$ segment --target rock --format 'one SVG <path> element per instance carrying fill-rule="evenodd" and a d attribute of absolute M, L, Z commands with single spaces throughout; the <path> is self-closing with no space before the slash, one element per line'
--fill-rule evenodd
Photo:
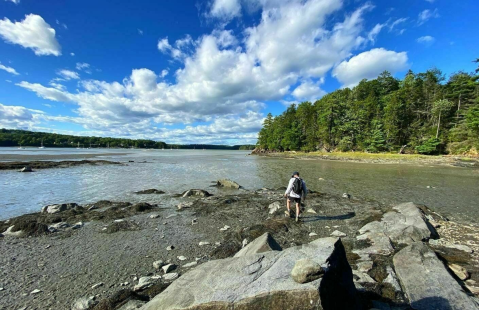
<path fill-rule="evenodd" d="M 222 179 L 218 180 L 216 185 L 219 187 L 229 188 L 238 189 L 242 188 L 239 184 L 231 180 L 227 179 Z"/>
<path fill-rule="evenodd" d="M 94 289 L 98 288 L 104 285 L 101 281 L 100 283 L 95 284 L 90 288 Z"/>
<path fill-rule="evenodd" d="M 160 217 L 160 215 L 158 214 L 153 214 L 148 217 L 151 219 L 155 219 Z"/>
<path fill-rule="evenodd" d="M 310 208 L 305 211 L 306 213 L 317 214 L 317 213 L 314 209 Z"/>
<path fill-rule="evenodd" d="M 231 228 L 230 226 L 226 225 L 222 228 L 220 228 L 220 231 L 225 231 Z"/>
<path fill-rule="evenodd" d="M 234 257 L 239 257 L 271 251 L 280 251 L 282 250 L 281 246 L 277 243 L 269 233 L 265 233 L 247 245 L 234 255 Z"/>
<path fill-rule="evenodd" d="M 83 222 L 78 222 L 74 224 L 74 226 L 73 224 L 71 228 L 74 229 L 78 229 L 82 227 L 83 227 Z"/>
<path fill-rule="evenodd" d="M 153 262 L 153 266 L 155 269 L 159 269 L 165 265 L 163 261 L 162 260 L 158 260 L 158 261 Z"/>
<path fill-rule="evenodd" d="M 463 281 L 467 280 L 469 277 L 470 276 L 467 270 L 463 267 L 456 264 L 449 264 L 449 268 L 457 277 L 458 278 Z"/>
<path fill-rule="evenodd" d="M 401 287 L 397 278 L 397 276 L 393 269 L 389 266 L 387 266 L 386 269 L 386 271 L 388 275 L 383 281 L 383 283 L 387 283 L 391 285 L 397 293 L 402 291 Z"/>
<path fill-rule="evenodd" d="M 282 208 L 280 202 L 277 201 L 273 203 L 268 206 L 269 212 L 269 214 L 273 215 L 274 214 L 278 213 Z"/>
<path fill-rule="evenodd" d="M 76 300 L 74 302 L 71 307 L 71 310 L 87 310 L 91 308 L 91 307 L 97 303 L 94 301 L 95 297 L 93 296 L 89 296 L 91 297 L 83 297 Z"/>
<path fill-rule="evenodd" d="M 70 225 L 68 223 L 64 222 L 59 222 L 61 223 L 56 223 L 48 227 L 49 231 L 54 232 L 59 231 L 57 230 L 64 229 L 70 227 Z"/>
<path fill-rule="evenodd" d="M 172 281 L 178 278 L 179 277 L 178 273 L 168 273 L 163 276 L 163 280 L 168 281 Z"/>
<path fill-rule="evenodd" d="M 32 168 L 30 166 L 26 166 L 19 171 L 20 172 L 33 172 Z"/>
<path fill-rule="evenodd" d="M 138 284 L 134 286 L 133 290 L 136 291 L 144 290 L 145 289 L 153 285 L 154 284 L 154 280 L 150 277 L 141 277 Z"/>
<path fill-rule="evenodd" d="M 178 260 L 183 261 L 188 259 L 184 256 L 178 256 L 178 258 L 177 256 Z"/>
<path fill-rule="evenodd" d="M 412 308 L 420 310 L 446 309 L 457 310 L 461 309 L 465 310 L 469 310 L 477 309 L 474 303 L 461 288 L 460 286 L 448 272 L 441 261 L 437 257 L 435 253 L 425 244 L 421 242 L 415 242 L 401 250 L 393 257 L 393 261 L 396 273 L 409 300 Z"/>
<path fill-rule="evenodd" d="M 156 189 L 146 189 L 148 190 L 136 191 L 135 194 L 163 194 L 166 192 Z"/>
<path fill-rule="evenodd" d="M 357 270 L 353 270 L 353 273 L 354 281 L 360 283 L 376 283 L 376 281 L 370 277 L 367 273 L 363 273 L 363 272 Z"/>
<path fill-rule="evenodd" d="M 356 264 L 358 270 L 364 273 L 366 273 L 372 269 L 373 267 L 373 261 L 361 261 Z"/>
<path fill-rule="evenodd" d="M 309 259 L 299 259 L 295 264 L 291 272 L 291 277 L 298 283 L 308 283 L 320 278 L 325 273 L 321 266 L 317 263 Z"/>
<path fill-rule="evenodd" d="M 72 209 L 76 209 L 80 207 L 80 206 L 75 203 L 69 203 L 65 204 L 59 204 L 49 205 L 42 208 L 42 213 L 46 213 L 53 214 L 59 213 L 64 211 Z"/>
<path fill-rule="evenodd" d="M 194 225 L 198 224 L 198 223 L 197 219 L 193 219 L 192 221 L 192 225 Z"/>
<path fill-rule="evenodd" d="M 168 251 L 174 250 L 175 248 L 175 247 L 171 245 L 172 246 L 169 246 L 165 249 Z"/>
<path fill-rule="evenodd" d="M 34 295 L 43 292 L 41 290 L 37 289 L 36 289 L 31 292 L 29 293 L 32 295 Z"/>
<path fill-rule="evenodd" d="M 313 232 L 312 231 L 309 235 L 309 237 L 312 237 L 317 236 L 317 233 Z"/>
<path fill-rule="evenodd" d="M 210 243 L 206 241 L 201 241 L 203 242 L 199 242 L 199 246 L 211 245 L 210 244 Z"/>
<path fill-rule="evenodd" d="M 178 210 L 182 210 L 185 209 L 190 208 L 192 207 L 194 203 L 192 202 L 183 202 L 177 205 L 177 207 Z"/>
<path fill-rule="evenodd" d="M 466 252 L 470 254 L 474 253 L 473 252 L 473 250 L 469 247 L 465 245 L 455 244 L 452 243 L 441 239 L 431 239 L 428 243 L 434 246 L 441 246 L 449 248 L 451 248 Z"/>
<path fill-rule="evenodd" d="M 332 235 L 330 236 L 337 237 L 344 237 L 348 236 L 344 233 L 338 230 L 336 230 L 330 234 Z"/>
<path fill-rule="evenodd" d="M 248 242 L 249 243 L 247 239 L 243 239 L 242 243 L 242 247 L 243 249 L 246 245 L 247 247 Z"/>
<path fill-rule="evenodd" d="M 172 264 L 168 264 L 164 266 L 163 265 L 162 269 L 165 274 L 169 273 L 169 272 L 174 270 L 178 267 L 176 265 Z"/>
<path fill-rule="evenodd" d="M 351 310 L 360 309 L 352 277 L 352 272 L 347 260 L 344 248 L 340 240 L 336 238 L 323 238 L 301 246 L 289 248 L 283 251 L 271 251 L 258 254 L 209 261 L 189 271 L 176 280 L 164 291 L 155 297 L 141 309 L 146 310 L 173 309 L 179 310 L 190 309 L 269 309 L 273 310 L 312 309 L 346 309 Z M 295 282 L 291 276 L 291 272 L 297 261 L 303 259 L 308 259 L 323 267 L 324 273 L 323 277 L 314 281 L 302 284 Z"/>
<path fill-rule="evenodd" d="M 343 193 L 342 197 L 345 198 L 350 199 L 351 197 L 351 195 L 347 193 Z"/>
<path fill-rule="evenodd" d="M 193 196 L 206 197 L 212 196 L 211 194 L 204 190 L 198 189 L 190 189 L 182 194 L 183 199 L 184 198 Z"/>
<path fill-rule="evenodd" d="M 5 289 L 2 287 L 0 287 L 0 291 L 3 291 Z"/>
<path fill-rule="evenodd" d="M 476 281 L 472 280 L 467 280 L 466 282 L 465 280 L 465 285 L 468 290 L 473 294 L 475 295 L 479 295 L 479 288 L 476 284 Z"/>
<path fill-rule="evenodd" d="M 194 262 L 191 262 L 186 264 L 181 267 L 185 268 L 190 268 L 196 266 L 198 264 L 195 260 Z"/>
<path fill-rule="evenodd" d="M 146 302 L 138 300 L 131 299 L 133 300 L 130 300 L 118 309 L 119 310 L 129 310 L 140 309 Z"/>
<path fill-rule="evenodd" d="M 398 212 L 392 211 L 384 214 L 381 221 L 374 221 L 367 224 L 359 230 L 360 235 L 356 237 L 359 240 L 369 240 L 371 244 L 370 247 L 358 250 L 353 250 L 353 252 L 359 255 L 362 260 L 369 260 L 369 256 L 374 254 L 385 255 L 391 255 L 394 251 L 391 241 L 400 244 L 408 245 L 414 242 L 419 241 L 426 240 L 438 234 L 433 227 L 427 224 L 427 220 L 421 210 L 414 203 L 405 203 L 393 207 Z"/>

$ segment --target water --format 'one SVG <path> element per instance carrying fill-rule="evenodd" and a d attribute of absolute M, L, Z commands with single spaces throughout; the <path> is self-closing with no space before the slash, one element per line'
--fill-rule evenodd
<path fill-rule="evenodd" d="M 384 165 L 318 160 L 294 160 L 248 156 L 248 151 L 182 150 L 117 150 L 35 149 L 19 150 L 12 148 L 2 148 L 0 152 L 0 160 L 11 159 L 19 154 L 35 156 L 41 155 L 47 158 L 52 154 L 57 159 L 90 154 L 97 154 L 102 159 L 124 162 L 124 165 L 91 166 L 87 165 L 61 169 L 51 169 L 39 170 L 33 173 L 19 173 L 15 171 L 0 171 L 0 220 L 26 213 L 38 211 L 42 206 L 54 203 L 73 202 L 83 204 L 105 199 L 117 201 L 147 201 L 160 204 L 165 202 L 163 196 L 153 195 L 135 195 L 134 191 L 155 188 L 174 194 L 193 188 L 202 188 L 214 193 L 217 189 L 209 187 L 212 181 L 222 178 L 233 179 L 248 189 L 267 187 L 275 188 L 286 185 L 292 171 L 299 171 L 310 189 L 340 195 L 345 192 L 359 198 L 376 200 L 386 203 L 395 203 L 411 201 L 426 205 L 455 220 L 467 222 L 478 222 L 479 214 L 479 170 L 452 167 L 403 165 Z"/>

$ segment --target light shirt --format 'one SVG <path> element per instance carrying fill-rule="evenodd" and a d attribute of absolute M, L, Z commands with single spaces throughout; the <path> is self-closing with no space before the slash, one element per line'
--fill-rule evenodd
<path fill-rule="evenodd" d="M 294 181 L 296 177 L 294 177 L 290 179 L 286 192 L 285 193 L 285 194 L 291 196 L 289 197 L 297 198 L 301 198 L 301 195 L 296 194 L 293 190 L 293 187 Z M 302 179 L 302 186 L 303 192 L 302 194 L 304 198 L 306 198 L 307 192 L 307 188 L 305 183 Z"/>

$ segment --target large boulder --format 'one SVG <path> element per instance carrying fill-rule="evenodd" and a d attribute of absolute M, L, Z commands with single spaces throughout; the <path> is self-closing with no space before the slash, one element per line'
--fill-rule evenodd
<path fill-rule="evenodd" d="M 347 260 L 344 248 L 339 238 L 325 238 L 316 240 L 309 244 L 290 248 L 283 251 L 272 251 L 244 256 L 210 261 L 195 268 L 174 281 L 167 289 L 140 309 L 147 310 L 174 309 L 179 310 L 183 309 L 194 310 L 206 309 L 211 310 L 219 309 L 223 310 L 230 309 L 242 310 L 249 309 L 268 309 L 272 310 L 301 309 L 359 309 L 356 293 L 352 278 L 352 272 Z M 323 267 L 324 273 L 322 278 L 303 284 L 295 282 L 291 276 L 291 272 L 297 261 L 302 259 L 308 259 Z"/>
<path fill-rule="evenodd" d="M 66 204 L 59 204 L 49 205 L 42 208 L 42 213 L 46 213 L 53 214 L 58 213 L 72 209 L 76 209 L 80 207 L 80 206 L 75 203 L 68 203 Z"/>
<path fill-rule="evenodd" d="M 217 186 L 220 187 L 228 188 L 239 189 L 242 187 L 237 183 L 231 180 L 227 179 L 221 179 L 217 181 Z"/>
<path fill-rule="evenodd" d="M 235 257 L 239 257 L 271 251 L 281 251 L 282 249 L 281 247 L 274 239 L 269 233 L 266 233 L 261 236 L 257 238 L 252 242 L 248 244 L 233 256 Z"/>
<path fill-rule="evenodd" d="M 449 310 L 478 310 L 475 304 L 472 300 L 462 289 L 456 281 L 449 273 L 442 262 L 438 259 L 435 253 L 425 244 L 421 242 L 415 242 L 400 251 L 393 257 L 393 261 L 396 273 L 409 300 L 413 309 L 422 310 L 444 309 Z"/>
<path fill-rule="evenodd" d="M 424 214 L 417 205 L 411 202 L 401 204 L 394 207 L 394 211 L 385 213 L 380 221 L 374 221 L 367 224 L 359 230 L 360 235 L 356 238 L 359 240 L 367 240 L 372 244 L 368 248 L 352 251 L 367 260 L 368 256 L 374 254 L 385 255 L 389 255 L 393 253 L 394 249 L 391 243 L 408 245 L 414 242 L 424 241 L 437 235 L 435 230 L 428 222 Z"/>

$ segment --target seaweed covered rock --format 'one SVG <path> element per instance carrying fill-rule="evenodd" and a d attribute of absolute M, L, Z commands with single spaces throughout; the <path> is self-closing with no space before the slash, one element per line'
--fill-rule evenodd
<path fill-rule="evenodd" d="M 234 181 L 227 179 L 221 179 L 217 181 L 217 187 L 230 188 L 236 189 L 240 189 L 241 187 L 239 184 Z"/>
<path fill-rule="evenodd" d="M 78 205 L 79 204 L 73 203 L 67 203 L 63 204 L 59 204 L 49 205 L 42 208 L 42 213 L 54 214 L 69 210 L 74 209 L 76 209 L 83 208 Z"/>
<path fill-rule="evenodd" d="M 191 189 L 187 191 L 181 194 L 183 198 L 194 196 L 201 197 L 208 197 L 212 195 L 208 192 L 204 190 L 198 189 Z"/>
<path fill-rule="evenodd" d="M 239 257 L 210 261 L 195 268 L 174 281 L 167 289 L 145 305 L 142 310 L 178 309 L 198 310 L 203 309 L 278 309 L 359 309 L 356 293 L 352 278 L 352 271 L 347 261 L 344 248 L 340 240 L 336 238 L 323 238 L 301 246 L 293 247 L 283 251 L 272 251 Z M 325 268 L 323 278 L 302 284 L 295 282 L 291 276 L 291 272 L 296 262 L 301 259 L 308 259 Z"/>

